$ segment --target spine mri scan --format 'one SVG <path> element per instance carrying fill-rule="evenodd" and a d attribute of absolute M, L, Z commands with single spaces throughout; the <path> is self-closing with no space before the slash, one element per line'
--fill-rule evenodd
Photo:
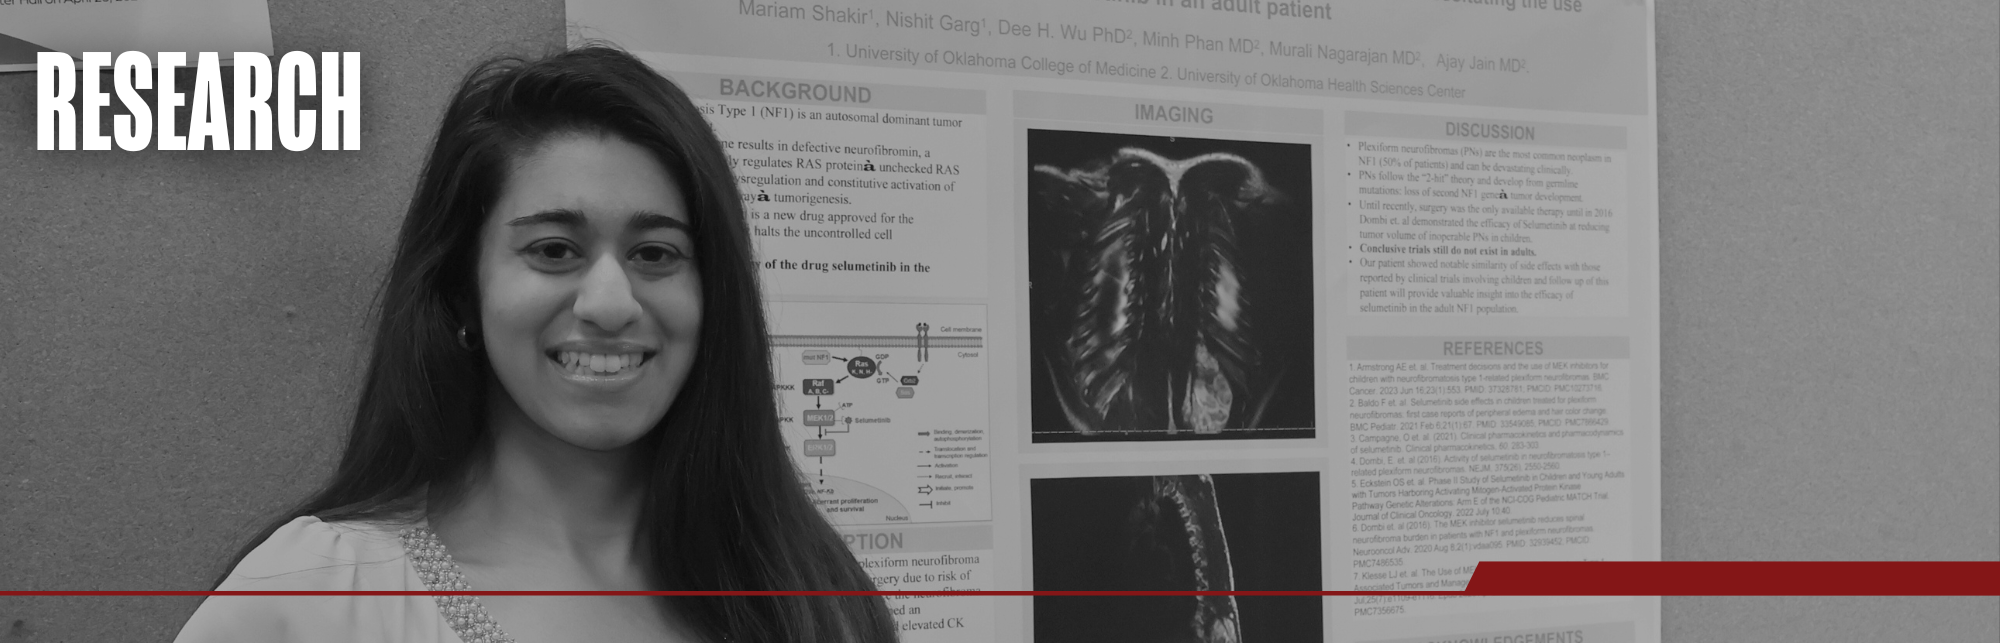
<path fill-rule="evenodd" d="M 1127 147 L 1105 159 L 1070 168 L 1035 165 L 1029 181 L 1040 225 L 1059 228 L 1054 251 L 1061 279 L 1054 287 L 1057 314 L 1066 319 L 1067 336 L 1040 349 L 1038 358 L 1055 383 L 1057 396 L 1072 429 L 1082 434 L 1148 432 L 1215 434 L 1226 428 L 1256 426 L 1273 390 L 1277 374 L 1258 374 L 1259 351 L 1248 332 L 1256 319 L 1245 281 L 1263 276 L 1246 274 L 1240 260 L 1239 231 L 1247 218 L 1264 216 L 1285 197 L 1266 182 L 1258 166 L 1240 156 L 1220 151 L 1175 161 L 1139 147 Z"/>

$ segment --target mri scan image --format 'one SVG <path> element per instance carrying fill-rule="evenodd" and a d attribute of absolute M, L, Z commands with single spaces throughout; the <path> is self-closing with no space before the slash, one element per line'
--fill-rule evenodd
<path fill-rule="evenodd" d="M 1308 145 L 1033 130 L 1029 131 L 1029 247 L 1034 436 L 1036 442 L 1116 440 L 1312 437 L 1313 417 L 1311 151 Z"/>
<path fill-rule="evenodd" d="M 1318 476 L 1311 472 L 1042 479 L 1030 481 L 1034 588 L 1040 590 L 1191 591 L 1270 590 L 1318 590 L 1320 585 Z M 1320 601 L 1318 597 L 1217 596 L 1065 597 L 1037 597 L 1034 603 L 1034 641 L 1107 641 L 1213 643 L 1322 640 Z"/>

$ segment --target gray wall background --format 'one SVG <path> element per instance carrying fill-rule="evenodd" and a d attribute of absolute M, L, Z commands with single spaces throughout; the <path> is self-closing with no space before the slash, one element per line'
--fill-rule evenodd
<path fill-rule="evenodd" d="M 1896 3 L 1862 0 L 1688 0 L 1658 7 L 1663 364 L 1663 543 L 1667 560 L 2000 560 L 2000 97 L 2000 3 L 1989 0 Z M 327 472 L 359 368 L 363 317 L 445 92 L 471 63 L 509 42 L 529 51 L 564 41 L 560 0 L 493 3 L 269 1 L 276 50 L 363 52 L 363 152 L 277 154 L 35 153 L 32 74 L 0 75 L 0 589 L 203 590 L 241 537 Z M 1705 598 L 1665 599 L 1666 641 L 1992 641 L 2000 630 L 2000 598 Z M 0 641 L 168 640 L 198 598 L 0 598 Z"/>

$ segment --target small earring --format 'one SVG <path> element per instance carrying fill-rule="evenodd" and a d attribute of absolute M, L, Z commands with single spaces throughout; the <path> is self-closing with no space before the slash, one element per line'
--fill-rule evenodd
<path fill-rule="evenodd" d="M 478 342 L 475 336 L 471 335 L 467 326 L 461 326 L 457 333 L 457 340 L 461 347 L 468 351 L 475 351 L 479 349 Z"/>

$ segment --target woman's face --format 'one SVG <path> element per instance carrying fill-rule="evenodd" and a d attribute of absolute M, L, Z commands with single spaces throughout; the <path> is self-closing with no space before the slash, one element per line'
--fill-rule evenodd
<path fill-rule="evenodd" d="M 553 138 L 513 164 L 497 204 L 482 227 L 477 274 L 484 350 L 508 399 L 530 423 L 568 444 L 599 451 L 623 448 L 645 435 L 664 416 L 687 377 L 695 355 L 702 310 L 690 217 L 680 188 L 649 151 L 614 135 L 574 134 Z"/>

